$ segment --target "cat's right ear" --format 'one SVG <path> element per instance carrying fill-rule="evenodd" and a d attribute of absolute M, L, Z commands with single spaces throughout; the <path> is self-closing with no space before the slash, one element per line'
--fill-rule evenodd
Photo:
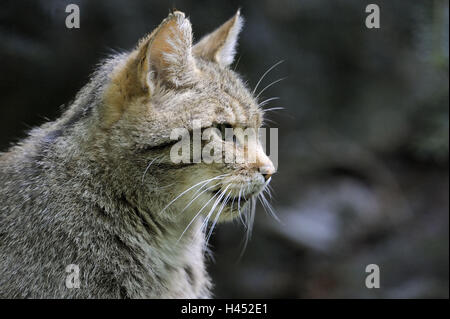
<path fill-rule="evenodd" d="M 195 55 L 204 59 L 215 62 L 222 66 L 226 67 L 232 64 L 235 56 L 238 37 L 243 25 L 243 19 L 239 9 L 234 16 L 214 31 L 211 33 L 205 36 L 194 46 L 193 51 Z"/>

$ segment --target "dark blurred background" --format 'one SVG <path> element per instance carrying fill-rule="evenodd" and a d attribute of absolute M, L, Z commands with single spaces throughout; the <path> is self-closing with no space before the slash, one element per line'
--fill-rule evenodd
<path fill-rule="evenodd" d="M 253 88 L 265 70 L 280 60 L 285 60 L 265 78 L 260 88 L 281 77 L 288 77 L 263 93 L 266 98 L 281 97 L 270 106 L 286 108 L 272 113 L 270 126 L 279 128 L 279 170 L 272 182 L 275 196 L 272 202 L 282 222 L 278 223 L 258 207 L 253 236 L 243 256 L 239 259 L 244 231 L 238 224 L 220 225 L 212 241 L 215 260 L 209 267 L 215 282 L 214 292 L 217 297 L 294 298 L 392 298 L 449 297 L 449 41 L 449 1 L 278 0 L 274 1 L 121 1 L 115 0 L 71 1 L 44 0 L 24 1 L 1 1 L 0 16 L 0 148 L 2 152 L 25 135 L 27 130 L 59 115 L 63 104 L 69 102 L 85 83 L 99 60 L 114 52 L 131 49 L 141 37 L 158 25 L 173 7 L 185 12 L 192 21 L 196 40 L 231 17 L 240 6 L 246 21 L 240 40 L 237 69 Z M 370 3 L 379 4 L 381 11 L 381 29 L 365 28 L 365 7 Z M 365 288 L 365 266 L 377 263 L 381 272 L 381 289 Z M 68 3 L 78 4 L 81 11 L 81 29 L 67 29 L 65 8 Z"/>

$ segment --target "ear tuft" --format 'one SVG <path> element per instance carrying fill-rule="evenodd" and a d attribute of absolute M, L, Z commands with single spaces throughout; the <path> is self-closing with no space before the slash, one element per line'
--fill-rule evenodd
<path fill-rule="evenodd" d="M 194 55 L 198 56 L 207 60 L 216 62 L 223 66 L 228 66 L 233 63 L 237 44 L 238 37 L 243 25 L 243 19 L 239 9 L 234 16 L 217 29 L 204 37 L 194 46 L 193 51 Z"/>

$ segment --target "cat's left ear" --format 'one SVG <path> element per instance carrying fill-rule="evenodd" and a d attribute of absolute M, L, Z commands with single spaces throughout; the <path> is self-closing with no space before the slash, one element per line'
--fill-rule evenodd
<path fill-rule="evenodd" d="M 109 85 L 105 91 L 105 102 L 102 111 L 103 123 L 108 126 L 117 121 L 130 103 L 133 98 L 140 97 L 150 97 L 154 92 L 155 86 L 160 84 L 172 87 L 179 87 L 190 85 L 196 78 L 197 71 L 192 53 L 192 30 L 191 23 L 182 12 L 176 11 L 170 14 L 151 34 L 142 39 L 135 50 L 130 53 L 128 58 L 112 72 Z"/>
<path fill-rule="evenodd" d="M 142 82 L 146 85 L 151 86 L 153 82 L 159 79 L 166 83 L 170 83 L 176 87 L 188 84 L 195 76 L 195 62 L 192 53 L 192 29 L 190 21 L 185 16 L 183 12 L 175 11 L 168 16 L 160 25 L 157 29 L 152 32 L 148 37 L 142 40 L 138 47 L 137 60 L 139 61 L 138 72 Z"/>
<path fill-rule="evenodd" d="M 202 38 L 193 48 L 193 54 L 207 60 L 215 62 L 223 66 L 228 66 L 233 63 L 235 54 L 239 32 L 241 31 L 243 24 L 243 19 L 239 9 L 236 14 L 221 26 L 211 33 Z"/>

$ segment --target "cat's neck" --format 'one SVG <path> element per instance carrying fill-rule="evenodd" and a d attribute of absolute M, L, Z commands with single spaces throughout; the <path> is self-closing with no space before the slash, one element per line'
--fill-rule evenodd
<path fill-rule="evenodd" d="M 124 242 L 128 249 L 122 253 L 130 255 L 144 266 L 144 275 L 151 275 L 158 279 L 150 284 L 160 286 L 156 289 L 159 293 L 168 298 L 183 296 L 187 298 L 209 297 L 210 280 L 205 268 L 205 237 L 202 231 L 203 220 L 199 219 L 189 224 L 182 222 L 169 221 L 163 218 L 158 218 L 155 213 L 140 209 L 127 201 L 116 205 L 127 205 L 127 215 L 122 217 L 121 229 L 117 229 L 118 234 Z M 150 297 L 148 294 L 136 297 Z"/>

